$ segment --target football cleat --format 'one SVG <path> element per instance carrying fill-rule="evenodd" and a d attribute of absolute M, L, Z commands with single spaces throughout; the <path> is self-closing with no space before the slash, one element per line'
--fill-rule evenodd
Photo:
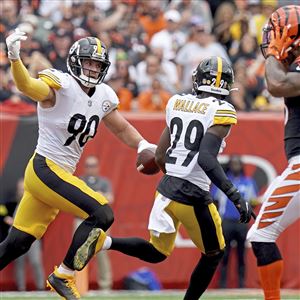
<path fill-rule="evenodd" d="M 105 240 L 106 236 L 105 232 L 99 228 L 93 228 L 89 234 L 87 239 L 80 247 L 76 252 L 75 256 L 74 257 L 73 266 L 75 270 L 79 271 L 83 269 L 87 264 L 94 254 L 100 251 L 102 247 Z"/>
<path fill-rule="evenodd" d="M 80 299 L 80 295 L 76 287 L 75 282 L 75 278 L 76 277 L 58 273 L 57 271 L 57 267 L 55 267 L 54 272 L 50 274 L 46 282 L 48 287 L 52 290 L 56 292 L 65 299 L 68 300 L 73 300 Z"/>

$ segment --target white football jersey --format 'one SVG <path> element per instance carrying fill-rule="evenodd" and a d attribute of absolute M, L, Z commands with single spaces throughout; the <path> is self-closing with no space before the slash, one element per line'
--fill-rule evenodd
<path fill-rule="evenodd" d="M 211 97 L 201 99 L 191 94 L 183 95 L 176 94 L 169 99 L 166 109 L 166 122 L 170 132 L 170 147 L 166 153 L 166 170 L 168 175 L 184 179 L 196 185 L 205 191 L 209 191 L 210 180 L 197 162 L 200 144 L 202 139 L 208 128 L 214 125 L 233 125 L 237 123 L 236 111 L 232 105 L 228 102 Z"/>
<path fill-rule="evenodd" d="M 103 83 L 96 86 L 95 92 L 91 97 L 86 94 L 74 78 L 70 75 L 54 69 L 47 69 L 39 73 L 39 78 L 44 81 L 55 90 L 56 98 L 55 106 L 47 109 L 41 107 L 38 102 L 38 110 L 39 134 L 38 143 L 36 149 L 37 153 L 51 160 L 64 169 L 72 173 L 74 172 L 81 155 L 84 147 L 89 139 L 93 138 L 96 134 L 99 124 L 104 116 L 108 114 L 118 106 L 119 102 L 117 95 L 109 86 Z"/>

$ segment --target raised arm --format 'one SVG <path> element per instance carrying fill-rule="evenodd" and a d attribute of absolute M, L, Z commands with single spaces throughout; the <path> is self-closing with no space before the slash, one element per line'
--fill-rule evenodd
<path fill-rule="evenodd" d="M 7 37 L 6 42 L 8 50 L 8 57 L 11 62 L 11 70 L 13 77 L 13 79 L 17 87 L 22 93 L 30 98 L 35 101 L 48 101 L 51 103 L 55 103 L 55 93 L 49 85 L 43 81 L 38 79 L 32 78 L 22 62 L 20 58 L 20 41 L 26 39 L 25 33 L 21 32 L 17 29 L 13 33 Z"/>

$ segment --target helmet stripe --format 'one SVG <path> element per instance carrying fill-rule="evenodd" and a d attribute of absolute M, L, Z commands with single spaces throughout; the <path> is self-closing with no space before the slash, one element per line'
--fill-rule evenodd
<path fill-rule="evenodd" d="M 101 41 L 97 38 L 96 37 L 97 47 L 97 52 L 100 56 L 102 52 L 102 50 Z"/>
<path fill-rule="evenodd" d="M 221 57 L 217 57 L 217 73 L 216 82 L 215 86 L 217 87 L 221 86 L 220 85 L 222 70 L 222 61 Z"/>

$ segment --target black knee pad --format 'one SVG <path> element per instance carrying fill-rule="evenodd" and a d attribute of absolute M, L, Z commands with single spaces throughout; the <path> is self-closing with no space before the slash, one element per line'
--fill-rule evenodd
<path fill-rule="evenodd" d="M 22 255 L 26 253 L 30 248 L 32 244 L 36 239 L 35 237 L 29 234 L 19 230 L 14 227 L 12 227 L 7 237 L 0 245 L 0 269 L 2 269 L 9 263 L 13 260 Z"/>
<path fill-rule="evenodd" d="M 262 266 L 270 264 L 274 262 L 282 259 L 280 252 L 276 244 L 276 243 L 256 242 L 251 242 L 253 251 L 257 259 L 257 264 L 258 266 Z"/>
<path fill-rule="evenodd" d="M 107 231 L 113 223 L 114 221 L 114 215 L 112 210 L 110 206 L 106 204 L 98 208 L 90 217 L 94 227 L 98 227 L 105 231 Z"/>

